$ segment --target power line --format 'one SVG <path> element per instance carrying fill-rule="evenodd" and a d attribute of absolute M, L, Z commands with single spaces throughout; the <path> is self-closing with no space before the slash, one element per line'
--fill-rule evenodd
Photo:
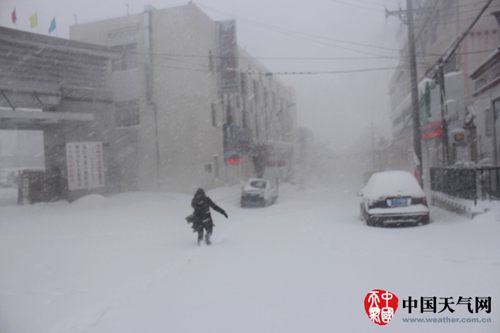
<path fill-rule="evenodd" d="M 445 9 L 441 8 L 435 11 L 431 11 L 430 17 L 431 16 L 440 16 L 440 21 L 449 21 L 453 22 L 453 20 L 443 20 L 443 18 L 453 18 L 460 17 L 461 14 L 467 14 L 471 13 L 476 14 L 480 11 L 481 8 L 477 8 L 465 10 L 461 11 L 462 10 L 458 10 L 459 6 L 456 6 L 445 10 Z M 500 5 L 494 5 L 489 7 L 493 8 L 496 7 L 496 8 L 500 7 Z M 471 18 L 476 16 L 472 15 Z M 422 19 L 418 19 L 416 20 L 420 20 Z"/>
<path fill-rule="evenodd" d="M 398 60 L 400 64 L 407 61 L 406 57 L 402 58 L 396 57 L 386 57 L 382 58 L 376 57 L 359 57 L 355 58 L 347 57 L 295 57 L 291 56 L 285 57 L 263 57 L 239 56 L 238 59 L 253 60 L 251 59 L 259 60 L 302 61 L 335 61 L 339 60 L 343 61 L 362 60 Z M 189 61 L 189 59 L 195 60 L 200 59 L 205 59 L 208 61 L 209 55 L 191 54 L 184 53 L 180 54 L 176 53 L 152 52 L 144 52 L 134 51 L 133 54 L 140 55 L 154 55 L 157 61 L 168 61 L 191 65 L 198 66 L 204 70 L 209 71 L 210 65 L 197 62 Z M 497 49 L 490 49 L 486 50 L 481 50 L 456 53 L 462 55 L 488 53 L 490 53 Z M 428 62 L 417 62 L 420 67 L 428 67 Z M 212 55 L 215 58 L 223 58 L 222 56 Z M 432 56 L 436 57 L 439 55 L 428 55 L 427 58 Z"/>
<path fill-rule="evenodd" d="M 380 71 L 389 70 L 393 70 L 398 67 L 372 67 L 370 68 L 363 68 L 343 70 L 333 70 L 311 71 L 263 71 L 248 70 L 236 69 L 231 69 L 228 71 L 233 71 L 241 73 L 257 75 L 273 76 L 276 75 L 282 76 L 287 75 L 312 75 L 335 74 L 343 74 L 358 73 Z M 208 68 L 202 68 L 203 66 L 199 68 L 193 67 L 185 67 L 168 65 L 153 63 L 152 67 L 167 68 L 181 70 L 191 71 L 195 72 L 214 73 L 226 72 L 228 70 L 224 70 L 216 69 L 212 70 Z M 138 63 L 145 64 L 141 62 Z"/>
<path fill-rule="evenodd" d="M 237 56 L 238 59 L 245 59 L 266 60 L 296 60 L 319 61 L 324 61 L 339 60 L 343 61 L 362 60 L 387 59 L 388 60 L 398 60 L 401 58 L 398 56 L 372 56 L 360 57 L 338 56 L 309 57 L 307 56 Z M 163 57 L 170 58 L 202 58 L 206 59 L 210 57 L 209 55 L 194 54 L 186 53 L 179 53 L 157 52 L 149 52 L 133 51 L 134 54 L 150 54 Z M 216 55 L 212 55 L 213 58 L 225 58 L 225 56 Z"/>
<path fill-rule="evenodd" d="M 307 39 L 324 45 L 336 47 L 363 54 L 375 56 L 382 56 L 379 54 L 373 53 L 361 50 L 350 48 L 329 43 L 325 43 L 325 41 L 344 44 L 352 45 L 365 48 L 378 49 L 376 50 L 382 51 L 399 52 L 399 48 L 394 48 L 373 44 L 358 42 L 333 38 L 294 30 L 249 19 L 240 17 L 234 15 L 206 5 L 198 3 L 198 5 L 204 9 L 233 17 L 237 17 L 239 22 L 244 22 L 259 26 L 259 27 L 273 30 L 283 34 L 299 36 L 303 39 Z"/>
<path fill-rule="evenodd" d="M 368 68 L 348 70 L 344 70 L 322 71 L 311 71 L 289 72 L 269 72 L 263 73 L 266 75 L 311 75 L 334 74 L 339 74 L 358 73 L 369 72 L 389 70 L 393 70 L 397 68 L 398 67 L 379 67 L 377 68 Z"/>

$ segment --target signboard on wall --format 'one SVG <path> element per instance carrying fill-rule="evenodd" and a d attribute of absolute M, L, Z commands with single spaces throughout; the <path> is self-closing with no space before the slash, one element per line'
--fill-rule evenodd
<path fill-rule="evenodd" d="M 251 152 L 253 143 L 252 142 L 252 137 L 250 129 L 241 127 L 233 124 L 223 124 L 223 136 L 224 158 L 227 164 L 234 165 L 238 165 L 240 162 L 240 155 L 247 155 Z"/>
<path fill-rule="evenodd" d="M 221 76 L 221 93 L 232 93 L 238 91 L 238 57 L 237 50 L 236 27 L 236 22 L 233 20 L 224 21 L 218 22 L 219 30 L 219 37 Z"/>
<path fill-rule="evenodd" d="M 103 151 L 103 147 L 102 142 L 70 142 L 66 144 L 66 156 L 68 180 L 68 190 L 90 189 L 104 187 L 104 174 Z"/>

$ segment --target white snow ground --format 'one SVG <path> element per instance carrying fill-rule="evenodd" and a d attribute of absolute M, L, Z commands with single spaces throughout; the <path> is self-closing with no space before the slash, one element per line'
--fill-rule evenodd
<path fill-rule="evenodd" d="M 262 209 L 242 209 L 238 207 L 238 188 L 212 190 L 209 195 L 229 213 L 229 220 L 214 212 L 216 226 L 213 246 L 195 246 L 195 236 L 183 218 L 190 213 L 190 196 L 170 193 L 131 193 L 108 198 L 90 196 L 73 203 L 40 204 L 32 206 L 0 208 L 0 333 L 65 332 L 148 332 L 215 332 L 220 333 L 249 332 L 372 332 L 378 330 L 392 332 L 500 332 L 500 223 L 492 212 L 470 220 L 436 209 L 432 211 L 434 222 L 428 226 L 405 228 L 382 228 L 368 227 L 358 220 L 358 203 L 354 193 L 317 188 L 299 191 L 292 187 L 282 187 L 278 204 Z M 410 324 L 401 321 L 407 312 L 400 307 L 391 323 L 383 327 L 372 325 L 364 313 L 363 300 L 366 292 L 378 288 L 393 291 L 402 299 L 411 296 L 459 297 L 492 296 L 493 302 L 489 324 Z M 456 316 L 470 317 L 465 311 Z"/>

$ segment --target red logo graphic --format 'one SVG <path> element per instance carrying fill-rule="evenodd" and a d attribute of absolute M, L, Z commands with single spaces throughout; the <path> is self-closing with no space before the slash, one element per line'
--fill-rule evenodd
<path fill-rule="evenodd" d="M 385 325 L 389 323 L 392 319 L 398 307 L 398 299 L 396 295 L 389 291 L 377 289 L 375 289 L 366 294 L 364 302 L 365 311 L 369 318 L 372 323 L 380 325 Z"/>

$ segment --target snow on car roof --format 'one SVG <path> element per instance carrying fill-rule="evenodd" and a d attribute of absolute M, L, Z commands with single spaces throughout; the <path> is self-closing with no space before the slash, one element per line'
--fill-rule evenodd
<path fill-rule="evenodd" d="M 392 196 L 397 196 L 399 195 L 404 196 L 421 197 L 425 196 L 424 192 L 413 175 L 405 171 L 387 171 L 383 172 L 380 172 L 373 174 L 364 190 L 364 196 L 370 199 L 375 200 L 385 197 Z"/>
<path fill-rule="evenodd" d="M 268 180 L 261 178 L 250 178 L 246 183 L 243 188 L 244 191 L 249 191 L 257 189 L 261 190 L 265 188 L 267 186 Z M 255 182 L 259 183 L 263 183 L 264 186 L 256 186 Z"/>
<path fill-rule="evenodd" d="M 246 182 L 249 183 L 253 181 L 267 181 L 267 179 L 261 178 L 251 178 Z"/>

